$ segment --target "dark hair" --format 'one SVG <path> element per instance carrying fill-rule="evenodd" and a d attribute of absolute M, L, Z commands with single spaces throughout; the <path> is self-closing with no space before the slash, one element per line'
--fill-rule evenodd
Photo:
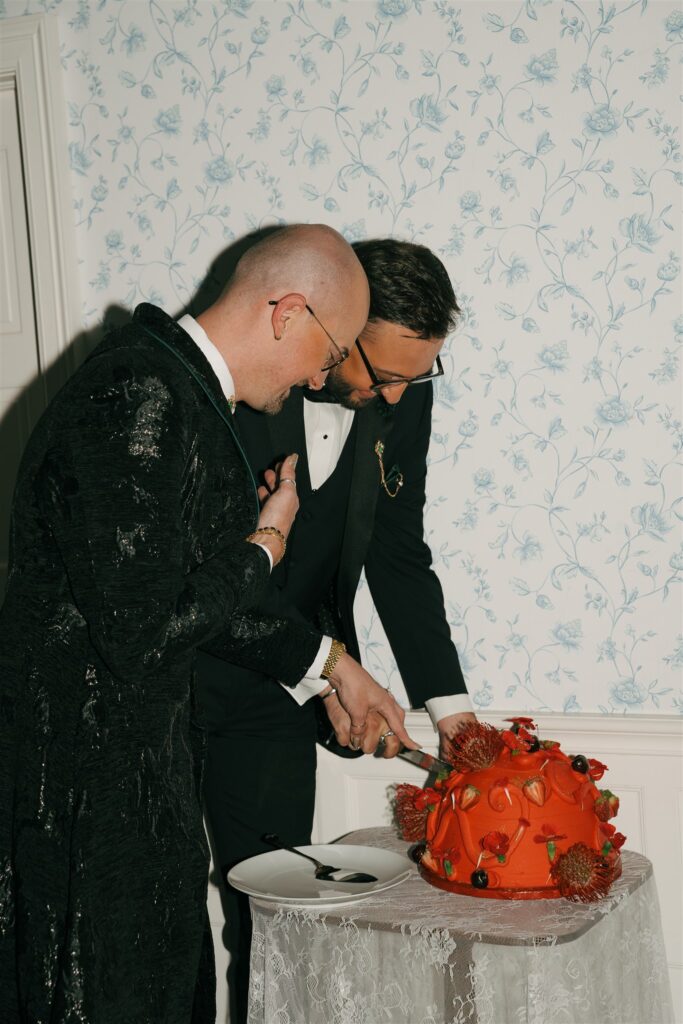
<path fill-rule="evenodd" d="M 447 271 L 438 257 L 425 246 L 388 238 L 368 240 L 354 243 L 353 248 L 366 273 L 370 287 L 370 302 L 369 321 L 381 320 L 406 326 L 425 339 L 443 338 L 455 327 L 460 310 Z"/>

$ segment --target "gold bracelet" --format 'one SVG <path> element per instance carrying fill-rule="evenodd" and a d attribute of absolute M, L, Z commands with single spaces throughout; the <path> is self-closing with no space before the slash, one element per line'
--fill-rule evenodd
<path fill-rule="evenodd" d="M 329 678 L 342 655 L 346 652 L 346 648 L 343 642 L 333 639 L 328 656 L 321 672 L 321 677 L 325 678 Z"/>
<path fill-rule="evenodd" d="M 286 539 L 283 533 L 277 528 L 271 526 L 258 528 L 252 533 L 246 537 L 246 541 L 251 542 L 258 543 L 258 534 L 264 534 L 274 536 L 279 540 L 282 548 L 280 558 L 274 559 L 273 566 L 277 565 L 284 557 L 286 550 Z"/>

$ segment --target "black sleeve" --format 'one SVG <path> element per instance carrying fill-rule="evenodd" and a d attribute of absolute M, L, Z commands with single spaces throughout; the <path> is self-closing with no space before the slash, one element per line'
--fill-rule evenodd
<path fill-rule="evenodd" d="M 277 615 L 261 612 L 258 608 L 233 615 L 221 634 L 201 646 L 203 651 L 232 663 L 266 674 L 291 687 L 296 686 L 305 675 L 317 656 L 323 636 L 305 621 L 296 609 L 278 609 Z"/>
<path fill-rule="evenodd" d="M 427 465 L 426 461 L 431 431 L 432 385 L 424 385 L 407 390 L 400 402 L 407 405 L 397 411 L 394 430 L 387 445 L 384 460 L 387 474 L 395 464 L 403 475 L 404 482 L 396 498 L 390 498 L 382 487 L 378 498 L 373 532 L 365 563 L 365 571 L 371 594 L 396 660 L 400 673 L 413 707 L 420 707 L 430 698 L 467 692 L 456 649 L 451 639 L 440 582 L 431 566 L 431 553 L 424 539 L 423 519 Z"/>
<path fill-rule="evenodd" d="M 158 375 L 140 372 L 120 382 L 106 364 L 83 376 L 84 386 L 70 391 L 70 412 L 56 419 L 53 442 L 38 478 L 36 499 L 45 523 L 55 539 L 75 604 L 88 624 L 91 642 L 113 674 L 138 677 L 154 670 L 219 633 L 232 615 L 251 604 L 266 586 L 269 575 L 268 557 L 260 547 L 240 539 L 186 574 L 182 556 L 187 540 L 182 524 L 182 487 L 191 434 L 186 396 Z"/>

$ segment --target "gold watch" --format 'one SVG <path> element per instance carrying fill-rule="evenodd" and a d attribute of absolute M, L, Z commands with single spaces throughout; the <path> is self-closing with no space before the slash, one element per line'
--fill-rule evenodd
<path fill-rule="evenodd" d="M 346 648 L 343 642 L 333 639 L 329 653 L 321 672 L 322 678 L 329 678 L 342 655 L 346 652 Z"/>

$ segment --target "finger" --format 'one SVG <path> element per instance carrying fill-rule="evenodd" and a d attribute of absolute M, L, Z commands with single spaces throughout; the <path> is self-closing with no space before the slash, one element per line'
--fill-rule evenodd
<path fill-rule="evenodd" d="M 294 453 L 286 457 L 279 467 L 278 480 L 288 479 L 293 480 L 296 484 L 296 467 L 298 459 L 298 454 Z"/>
<path fill-rule="evenodd" d="M 271 494 L 277 485 L 277 476 L 276 471 L 271 469 L 267 469 L 264 474 L 265 485 Z"/>
<path fill-rule="evenodd" d="M 362 746 L 364 753 L 370 754 L 376 751 L 380 743 L 380 736 L 389 729 L 383 717 L 372 711 L 368 716 L 366 729 L 363 737 Z"/>
<path fill-rule="evenodd" d="M 410 738 L 403 725 L 405 715 L 403 711 L 396 703 L 392 697 L 387 696 L 387 700 L 382 703 L 381 712 L 398 740 L 409 749 L 419 749 L 419 745 Z"/>
<path fill-rule="evenodd" d="M 364 734 L 366 726 L 366 719 L 351 716 L 350 735 L 349 746 L 353 749 L 361 749 Z"/>
<path fill-rule="evenodd" d="M 382 757 L 385 759 L 389 759 L 395 757 L 401 748 L 401 742 L 397 736 L 393 735 L 394 736 L 386 736 L 383 745 Z"/>
<path fill-rule="evenodd" d="M 258 495 L 259 501 L 262 505 L 270 496 L 270 491 L 264 486 L 260 486 L 258 489 Z"/>

